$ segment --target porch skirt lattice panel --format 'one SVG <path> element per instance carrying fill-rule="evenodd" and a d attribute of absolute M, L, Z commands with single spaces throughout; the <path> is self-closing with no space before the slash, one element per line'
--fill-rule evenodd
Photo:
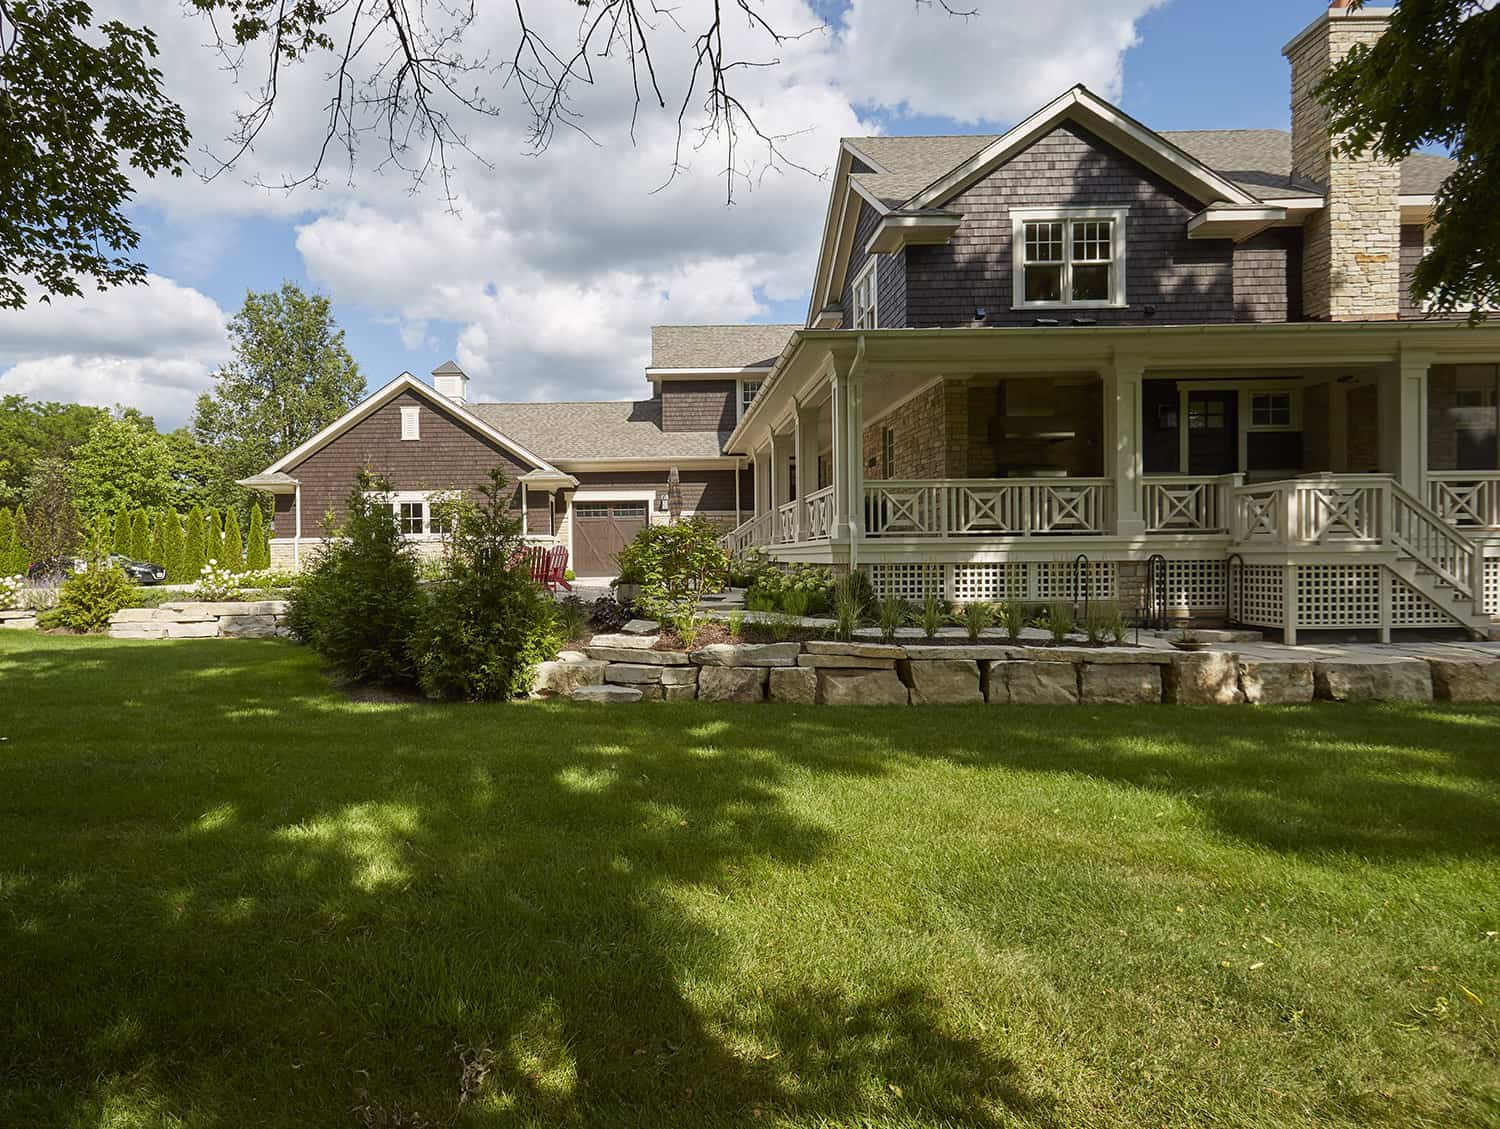
<path fill-rule="evenodd" d="M 1166 567 L 1168 612 L 1180 613 L 1223 612 L 1227 599 L 1226 564 L 1221 560 L 1169 560 Z"/>
<path fill-rule="evenodd" d="M 877 598 L 892 596 L 914 601 L 922 600 L 932 590 L 960 604 L 978 601 L 993 602 L 1013 599 L 1034 603 L 1074 599 L 1077 586 L 1073 562 L 1033 562 L 1025 563 L 961 564 L 892 563 L 864 565 Z M 1088 569 L 1087 591 L 1091 600 L 1113 600 L 1118 595 L 1118 570 L 1115 562 L 1091 562 Z"/>
<path fill-rule="evenodd" d="M 1500 615 L 1500 558 L 1494 558 L 1485 560 L 1483 579 L 1483 605 L 1484 611 L 1491 615 Z"/>
<path fill-rule="evenodd" d="M 1240 613 L 1239 617 L 1244 623 L 1259 626 L 1281 627 L 1284 623 L 1284 576 L 1281 566 L 1247 566 L 1236 574 L 1238 585 L 1242 585 L 1242 591 L 1234 593 Z"/>
<path fill-rule="evenodd" d="M 1437 605 L 1398 576 L 1392 576 L 1392 627 L 1453 627 L 1458 621 L 1452 616 L 1447 614 Z"/>
<path fill-rule="evenodd" d="M 1377 564 L 1358 565 L 1316 564 L 1297 566 L 1297 627 L 1302 628 L 1333 628 L 1378 626 L 1380 621 L 1380 599 L 1379 590 L 1381 566 Z"/>

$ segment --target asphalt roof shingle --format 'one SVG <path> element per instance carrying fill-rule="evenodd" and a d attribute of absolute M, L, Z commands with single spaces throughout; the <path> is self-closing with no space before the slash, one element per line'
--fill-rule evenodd
<path fill-rule="evenodd" d="M 489 403 L 471 403 L 465 407 L 495 429 L 549 462 L 589 459 L 654 458 L 708 458 L 720 455 L 728 432 L 664 431 L 661 427 L 660 400 L 637 401 Z"/>
<path fill-rule="evenodd" d="M 772 324 L 743 324 L 739 325 L 660 325 L 652 327 L 652 369 L 703 369 L 744 367 L 773 364 L 800 325 Z"/>
<path fill-rule="evenodd" d="M 1275 129 L 1162 131 L 1159 135 L 1259 199 L 1269 199 L 1293 193 L 1322 194 L 1321 186 L 1291 176 L 1291 132 Z M 887 171 L 855 171 L 850 176 L 889 207 L 896 208 L 997 139 L 1000 134 L 917 137 L 858 137 L 846 139 L 856 153 L 863 154 Z M 1402 162 L 1400 192 L 1411 195 L 1433 195 L 1456 165 L 1449 157 L 1421 153 L 1409 156 Z"/>

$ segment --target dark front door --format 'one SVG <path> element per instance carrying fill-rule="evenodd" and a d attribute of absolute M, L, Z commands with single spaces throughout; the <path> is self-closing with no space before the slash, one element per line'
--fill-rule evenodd
<path fill-rule="evenodd" d="M 1186 426 L 1188 430 L 1188 473 L 1194 475 L 1215 475 L 1232 473 L 1238 470 L 1239 447 L 1237 417 L 1238 392 L 1230 391 L 1208 391 L 1188 393 Z"/>
<path fill-rule="evenodd" d="M 616 556 L 647 525 L 647 504 L 644 500 L 625 502 L 576 502 L 573 515 L 573 568 L 575 575 L 582 577 L 597 577 L 614 576 L 618 571 Z"/>

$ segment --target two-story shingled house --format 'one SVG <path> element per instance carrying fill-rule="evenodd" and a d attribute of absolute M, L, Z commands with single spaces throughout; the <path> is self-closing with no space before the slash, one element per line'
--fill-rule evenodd
<path fill-rule="evenodd" d="M 252 483 L 279 492 L 275 543 L 295 553 L 309 512 L 333 507 L 362 462 L 391 476 L 413 535 L 422 536 L 426 492 L 471 485 L 498 456 L 513 465 L 531 532 L 568 541 L 579 572 L 608 572 L 609 554 L 666 505 L 668 469 L 679 468 L 684 507 L 726 519 L 728 547 L 764 546 L 777 557 L 867 570 L 878 592 L 918 597 L 935 588 L 953 600 L 1070 597 L 1084 581 L 1092 594 L 1285 629 L 1457 626 L 1482 631 L 1500 610 L 1500 325 L 1429 317 L 1407 295 L 1448 159 L 1415 154 L 1397 166 L 1335 151 L 1312 87 L 1354 43 L 1381 35 L 1388 12 L 1334 6 L 1289 42 L 1293 129 L 1156 132 L 1078 86 L 1002 135 L 853 138 L 840 145 L 805 326 L 661 327 L 653 331 L 652 399 L 633 404 L 464 404 L 461 373 L 438 370 L 435 390 L 404 376 Z"/>

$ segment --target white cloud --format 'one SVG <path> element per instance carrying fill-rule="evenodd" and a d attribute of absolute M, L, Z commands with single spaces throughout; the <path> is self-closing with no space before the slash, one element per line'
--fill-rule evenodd
<path fill-rule="evenodd" d="M 1069 0 L 1065 3 L 973 1 L 977 12 L 973 17 L 949 16 L 938 6 L 905 0 L 852 0 L 840 23 L 840 86 L 857 102 L 898 112 L 948 117 L 965 125 L 1015 122 L 1079 82 L 1108 100 L 1117 100 L 1121 95 L 1123 54 L 1137 41 L 1136 21 L 1163 0 Z M 970 7 L 967 0 L 953 7 Z"/>
<path fill-rule="evenodd" d="M 102 406 L 131 405 L 155 416 L 159 426 L 174 427 L 188 421 L 196 395 L 210 385 L 213 370 L 227 355 L 226 318 L 217 304 L 205 294 L 152 274 L 144 286 L 119 288 L 45 303 L 33 297 L 24 311 L 0 311 L 0 394 L 20 393 L 36 399 L 80 402 Z"/>
<path fill-rule="evenodd" d="M 499 118 L 469 117 L 457 125 L 486 164 L 460 154 L 454 166 L 459 215 L 450 214 L 433 185 L 414 195 L 407 176 L 376 170 L 378 144 L 368 141 L 350 186 L 341 167 L 331 165 L 323 189 L 271 194 L 245 182 L 303 173 L 322 136 L 326 66 L 320 61 L 282 71 L 278 116 L 238 168 L 207 186 L 193 176 L 143 183 L 142 195 L 183 231 L 222 231 L 225 223 L 259 213 L 296 225 L 296 244 L 310 279 L 339 302 L 396 326 L 405 348 L 430 351 L 435 364 L 451 353 L 475 378 L 475 396 L 524 399 L 640 396 L 652 322 L 739 321 L 767 313 L 762 299 L 794 300 L 809 286 L 828 189 L 827 180 L 791 167 L 767 168 L 763 147 L 745 141 L 735 165 L 751 177 L 737 184 L 734 206 L 725 208 L 724 149 L 716 142 L 682 151 L 679 177 L 663 187 L 676 152 L 676 114 L 695 33 L 709 10 L 706 0 L 693 0 L 661 20 L 652 41 L 669 104 L 663 111 L 648 102 L 635 120 L 629 72 L 618 63 L 595 60 L 595 85 L 578 88 L 577 108 L 589 137 L 563 129 L 541 156 L 528 151 L 528 119 L 511 88 L 492 80 L 488 95 L 508 100 Z M 911 0 L 854 0 L 830 28 L 775 46 L 742 19 L 725 21 L 731 57 L 779 60 L 779 66 L 735 71 L 736 91 L 792 162 L 820 174 L 832 165 L 839 136 L 880 131 L 856 106 L 990 123 L 1014 120 L 1080 80 L 1107 97 L 1118 97 L 1122 54 L 1135 40 L 1135 22 L 1156 0 L 1074 0 L 1066 6 L 983 0 L 980 16 L 965 22 Z M 113 0 L 111 14 L 156 28 L 169 90 L 184 103 L 198 148 L 215 148 L 251 94 L 213 61 L 206 24 L 171 0 Z M 465 42 L 466 54 L 510 58 L 515 18 L 508 5 L 484 5 Z M 756 10 L 780 31 L 801 31 L 819 24 L 809 0 L 760 0 Z M 527 15 L 561 44 L 576 30 L 577 6 L 528 4 Z M 234 290 L 240 282 L 216 240 L 192 240 L 183 260 L 199 279 L 215 253 Z M 365 360 L 376 386 L 405 364 Z M 96 355 L 139 358 L 140 344 Z"/>

